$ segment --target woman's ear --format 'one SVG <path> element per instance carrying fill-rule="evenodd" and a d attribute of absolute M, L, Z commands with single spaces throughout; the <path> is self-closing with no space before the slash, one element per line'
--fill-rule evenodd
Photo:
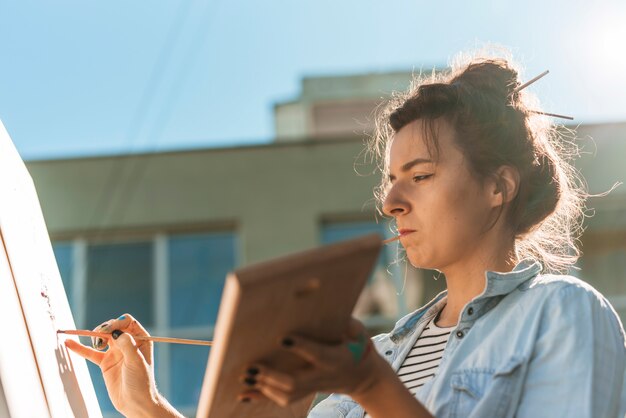
<path fill-rule="evenodd" d="M 493 176 L 493 180 L 490 184 L 490 190 L 489 191 L 492 207 L 497 207 L 505 204 L 513 200 L 516 196 L 519 189 L 520 177 L 519 172 L 515 167 L 504 165 L 497 169 Z"/>

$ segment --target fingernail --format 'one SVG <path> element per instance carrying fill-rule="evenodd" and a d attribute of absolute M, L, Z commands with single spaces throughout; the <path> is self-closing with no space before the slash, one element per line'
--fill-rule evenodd
<path fill-rule="evenodd" d="M 258 374 L 259 373 L 259 369 L 255 367 L 251 367 L 247 369 L 247 372 L 248 374 L 253 376 Z"/>
<path fill-rule="evenodd" d="M 284 338 L 282 341 L 282 345 L 286 347 L 291 347 L 295 344 L 294 343 L 293 339 L 289 338 Z"/>
<path fill-rule="evenodd" d="M 115 339 L 115 340 L 119 338 L 119 336 L 123 334 L 123 332 L 119 330 L 113 330 L 111 334 L 113 339 Z"/>
<path fill-rule="evenodd" d="M 106 344 L 105 344 L 103 339 L 101 338 L 97 337 L 94 339 L 92 339 L 92 346 L 97 350 L 103 350 L 106 348 Z"/>
<path fill-rule="evenodd" d="M 127 317 L 124 315 L 120 315 L 122 316 L 118 317 L 118 320 L 123 320 Z"/>
<path fill-rule="evenodd" d="M 247 403 L 251 401 L 252 400 L 248 397 L 242 397 L 244 398 L 240 398 L 239 401 L 245 403 Z"/>
<path fill-rule="evenodd" d="M 252 386 L 256 384 L 257 383 L 256 379 L 252 378 L 247 378 L 243 380 L 247 385 Z"/>

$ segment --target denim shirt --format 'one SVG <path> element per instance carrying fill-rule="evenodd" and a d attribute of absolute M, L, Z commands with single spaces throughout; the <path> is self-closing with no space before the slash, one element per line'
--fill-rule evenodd
<path fill-rule="evenodd" d="M 542 266 L 534 260 L 523 260 L 509 273 L 486 272 L 486 288 L 465 306 L 445 348 L 442 360 L 434 377 L 418 390 L 417 399 L 437 418 L 516 417 L 520 418 L 557 417 L 609 418 L 626 416 L 626 341 L 623 327 L 614 309 L 602 295 L 588 284 L 572 276 L 541 274 Z M 423 307 L 399 320 L 392 332 L 373 337 L 376 349 L 397 371 L 425 326 L 446 303 L 447 291 L 444 291 Z M 309 411 L 309 418 L 363 418 L 365 411 L 347 395 L 333 394 Z"/>

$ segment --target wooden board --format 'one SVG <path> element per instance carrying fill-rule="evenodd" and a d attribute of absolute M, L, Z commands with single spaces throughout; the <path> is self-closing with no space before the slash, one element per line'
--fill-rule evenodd
<path fill-rule="evenodd" d="M 355 304 L 377 259 L 382 242 L 378 235 L 374 234 L 360 238 L 300 253 L 238 270 L 227 277 L 218 316 L 214 338 L 215 344 L 212 348 L 199 403 L 197 418 L 235 418 L 244 417 L 267 418 L 300 418 L 305 416 L 314 394 L 286 409 L 268 401 L 241 403 L 235 400 L 244 387 L 239 380 L 249 366 L 257 361 L 279 370 L 295 370 L 304 366 L 303 361 L 280 347 L 279 343 L 284 336 L 292 332 L 331 343 L 340 341 L 350 319 Z"/>
<path fill-rule="evenodd" d="M 30 349 L 24 349 L 24 332 L 21 333 L 20 344 L 2 348 L 7 350 L 0 359 L 0 371 L 11 367 L 12 359 L 21 356 L 25 362 L 22 375 L 13 372 L 1 375 L 7 405 L 12 409 L 14 405 L 29 406 L 44 402 L 51 417 L 102 417 L 85 361 L 81 358 L 68 352 L 63 343 L 64 338 L 56 334 L 57 329 L 76 329 L 56 262 L 32 179 L 0 121 L 0 224 L 6 257 L 12 278 L 14 291 L 21 310 L 2 306 L 4 322 L 13 322 L 24 331 L 28 337 Z M 20 379 L 39 382 L 38 387 L 33 387 L 25 392 L 13 391 L 21 384 Z M 1 278 L 3 287 L 8 285 L 6 268 Z M 18 351 L 30 352 L 30 357 Z M 47 416 L 34 413 L 27 416 Z"/>

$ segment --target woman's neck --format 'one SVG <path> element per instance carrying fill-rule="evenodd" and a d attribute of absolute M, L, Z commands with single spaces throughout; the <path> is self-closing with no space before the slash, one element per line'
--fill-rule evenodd
<path fill-rule="evenodd" d="M 515 266 L 514 257 L 510 256 L 514 253 L 514 245 L 509 246 L 492 247 L 493 251 L 474 251 L 471 256 L 441 270 L 445 275 L 447 287 L 447 302 L 440 315 L 436 326 L 448 327 L 455 325 L 458 321 L 461 311 L 467 303 L 483 292 L 486 285 L 485 271 L 510 272 Z"/>

